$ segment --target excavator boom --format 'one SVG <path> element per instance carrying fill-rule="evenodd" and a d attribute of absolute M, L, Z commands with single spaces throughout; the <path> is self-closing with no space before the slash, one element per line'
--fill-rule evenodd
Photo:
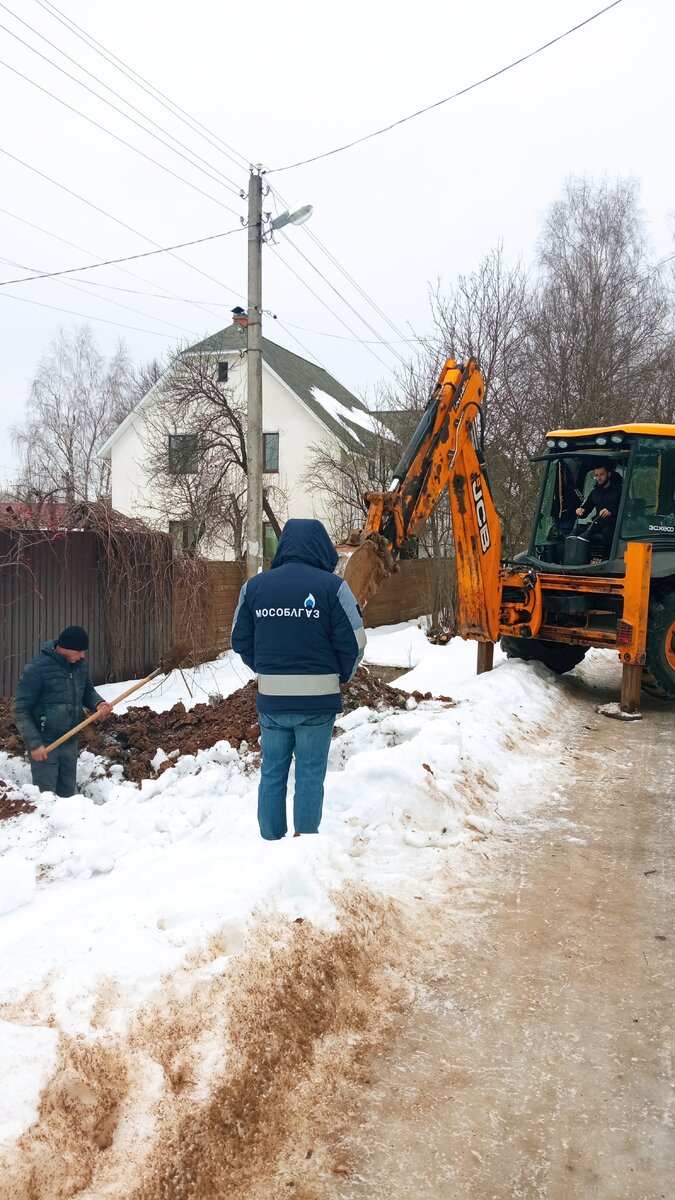
<path fill-rule="evenodd" d="M 484 393 L 484 381 L 473 358 L 460 367 L 454 359 L 448 359 L 417 429 L 401 457 L 387 492 L 366 492 L 369 507 L 364 527 L 355 540 L 358 548 L 338 547 L 345 559 L 342 572 L 361 604 L 365 604 L 393 568 L 409 540 L 417 537 L 438 504 L 448 483 L 452 517 L 459 587 L 458 627 L 462 636 L 489 641 L 497 640 L 499 625 L 499 572 L 501 541 L 501 523 L 493 503 L 481 447 L 480 416 Z"/>

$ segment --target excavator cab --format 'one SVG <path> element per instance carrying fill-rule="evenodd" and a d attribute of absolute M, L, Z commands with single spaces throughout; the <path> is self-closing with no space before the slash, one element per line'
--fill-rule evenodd
<path fill-rule="evenodd" d="M 675 435 L 671 427 L 627 425 L 621 428 L 554 432 L 548 435 L 546 453 L 535 459 L 545 463 L 529 549 L 518 558 L 546 571 L 547 566 L 570 571 L 580 568 L 601 574 L 623 574 L 626 548 L 630 542 L 649 542 L 652 546 L 652 577 L 662 578 L 675 574 Z M 576 510 L 586 504 L 596 483 L 596 471 L 599 466 L 607 468 L 617 482 L 620 497 L 618 508 L 603 530 L 597 511 L 578 518 Z"/>
<path fill-rule="evenodd" d="M 546 451 L 536 459 L 544 464 L 539 496 L 528 551 L 516 556 L 513 567 L 502 572 L 501 644 L 509 656 L 540 660 L 562 673 L 580 662 L 589 646 L 615 646 L 624 665 L 635 669 L 631 708 L 636 706 L 640 681 L 645 689 L 662 698 L 675 699 L 675 426 L 629 424 L 607 428 L 554 431 L 547 436 Z M 599 466 L 615 480 L 611 520 L 603 520 L 591 501 Z M 538 603 L 535 621 L 533 607 L 510 602 L 519 598 L 514 572 L 531 571 Z M 586 507 L 586 515 L 578 518 L 576 510 Z"/>

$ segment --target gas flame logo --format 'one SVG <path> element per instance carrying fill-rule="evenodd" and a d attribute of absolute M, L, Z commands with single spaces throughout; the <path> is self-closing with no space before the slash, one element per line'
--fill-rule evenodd
<path fill-rule="evenodd" d="M 314 610 L 316 603 L 314 596 L 310 592 L 304 602 L 304 606 L 306 610 Z"/>

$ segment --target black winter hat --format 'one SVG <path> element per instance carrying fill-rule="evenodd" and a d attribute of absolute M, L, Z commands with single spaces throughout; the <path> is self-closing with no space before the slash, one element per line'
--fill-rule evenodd
<path fill-rule="evenodd" d="M 89 645 L 89 638 L 86 630 L 80 626 L 69 626 L 62 631 L 57 640 L 57 645 L 64 649 L 83 651 L 88 649 Z"/>

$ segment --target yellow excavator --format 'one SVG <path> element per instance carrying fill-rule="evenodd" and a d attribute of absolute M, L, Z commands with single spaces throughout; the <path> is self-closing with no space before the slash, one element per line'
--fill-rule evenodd
<path fill-rule="evenodd" d="M 482 426 L 483 379 L 474 358 L 461 365 L 448 358 L 423 415 L 386 491 L 365 493 L 368 510 L 365 526 L 339 547 L 341 571 L 363 607 L 403 556 L 407 556 L 447 486 L 451 508 L 458 588 L 458 633 L 478 642 L 478 672 L 492 669 L 494 645 L 499 639 L 508 656 L 542 662 L 560 674 L 575 667 L 591 647 L 615 648 L 623 666 L 621 710 L 637 713 L 642 687 L 665 699 L 675 700 L 675 425 L 637 424 L 549 432 L 539 461 L 544 465 L 529 547 L 509 562 L 502 557 L 502 524 L 494 504 L 485 463 Z M 590 521 L 598 481 L 612 479 L 612 512 L 602 507 Z"/>

